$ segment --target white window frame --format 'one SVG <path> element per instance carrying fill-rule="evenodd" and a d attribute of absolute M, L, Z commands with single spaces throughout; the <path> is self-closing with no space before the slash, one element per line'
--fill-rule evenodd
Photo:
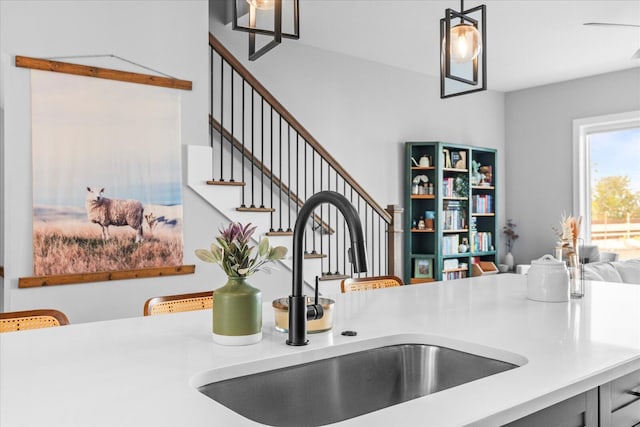
<path fill-rule="evenodd" d="M 640 127 L 640 110 L 573 120 L 573 214 L 582 216 L 581 234 L 586 244 L 591 244 L 591 190 L 590 186 L 591 178 L 591 167 L 590 150 L 588 146 L 588 135 L 596 133 L 614 131 Z"/>

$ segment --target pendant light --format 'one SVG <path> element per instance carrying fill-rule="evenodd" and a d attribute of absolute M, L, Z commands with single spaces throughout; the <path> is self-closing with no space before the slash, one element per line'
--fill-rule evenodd
<path fill-rule="evenodd" d="M 460 0 L 460 12 L 450 9 L 446 9 L 444 18 L 440 19 L 441 79 L 441 99 L 479 91 L 486 89 L 486 6 L 482 5 L 468 10 L 464 10 L 464 0 Z"/>
<path fill-rule="evenodd" d="M 233 30 L 249 32 L 249 60 L 254 61 L 281 43 L 282 38 L 299 39 L 299 0 L 233 0 Z M 260 48 L 256 49 L 256 35 L 272 38 Z M 291 18 L 283 21 L 283 16 Z M 289 31 L 283 29 L 284 25 Z"/>

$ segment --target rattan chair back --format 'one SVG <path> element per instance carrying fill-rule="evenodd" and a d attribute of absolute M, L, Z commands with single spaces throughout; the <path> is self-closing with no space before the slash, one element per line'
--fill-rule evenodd
<path fill-rule="evenodd" d="M 145 302 L 144 311 L 145 316 L 200 310 L 212 308 L 213 302 L 213 291 L 202 292 L 158 297 L 151 298 Z"/>
<path fill-rule="evenodd" d="M 43 328 L 55 327 L 69 324 L 67 316 L 60 311 L 52 309 L 39 309 L 35 310 L 20 311 L 0 313 L 0 333 Z"/>
<path fill-rule="evenodd" d="M 342 293 L 377 289 L 400 286 L 404 284 L 400 277 L 390 275 L 388 276 L 379 276 L 356 278 L 351 278 L 343 279 L 341 283 L 341 289 Z"/>

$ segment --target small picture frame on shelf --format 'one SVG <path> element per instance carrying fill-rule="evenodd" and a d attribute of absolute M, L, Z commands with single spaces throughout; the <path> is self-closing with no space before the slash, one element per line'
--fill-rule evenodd
<path fill-rule="evenodd" d="M 433 267 L 431 259 L 415 259 L 414 264 L 414 278 L 433 278 Z"/>

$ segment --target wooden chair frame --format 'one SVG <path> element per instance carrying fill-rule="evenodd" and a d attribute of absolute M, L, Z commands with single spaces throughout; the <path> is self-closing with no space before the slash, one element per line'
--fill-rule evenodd
<path fill-rule="evenodd" d="M 213 303 L 213 291 L 201 292 L 175 295 L 154 297 L 147 300 L 144 306 L 144 316 L 199 310 L 211 308 Z"/>
<path fill-rule="evenodd" d="M 379 276 L 343 279 L 341 283 L 341 292 L 343 293 L 355 291 L 359 291 L 376 289 L 400 286 L 404 285 L 404 282 L 399 277 L 391 275 Z"/>
<path fill-rule="evenodd" d="M 32 310 L 10 312 L 0 313 L 0 333 L 17 331 L 61 326 L 68 325 L 69 321 L 66 315 L 61 311 L 53 309 L 38 309 Z"/>

